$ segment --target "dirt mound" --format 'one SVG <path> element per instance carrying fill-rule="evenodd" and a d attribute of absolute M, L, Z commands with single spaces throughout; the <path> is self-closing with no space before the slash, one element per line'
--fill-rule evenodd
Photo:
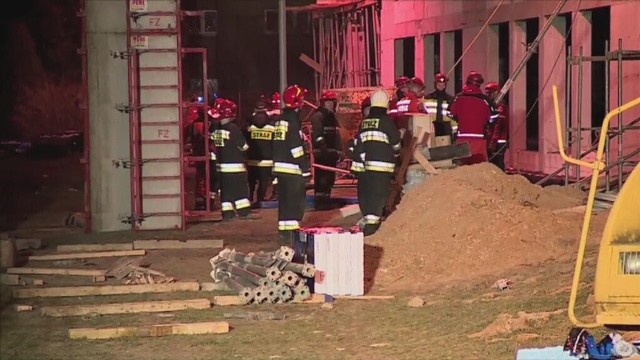
<path fill-rule="evenodd" d="M 495 321 L 482 331 L 468 335 L 469 338 L 490 338 L 498 335 L 507 334 L 537 326 L 549 320 L 551 316 L 563 313 L 566 310 L 558 310 L 550 312 L 530 313 L 523 312 L 525 311 L 518 312 L 517 317 L 510 314 L 500 314 Z"/>
<path fill-rule="evenodd" d="M 577 206 L 583 203 L 584 194 L 579 191 L 557 187 L 543 188 L 532 184 L 521 176 L 507 175 L 491 164 L 481 164 L 457 168 L 431 178 L 412 189 L 405 195 L 397 210 L 383 223 L 378 233 L 367 240 L 369 244 L 382 247 L 383 254 L 373 283 L 376 289 L 421 291 L 435 286 L 442 286 L 442 282 L 476 278 L 490 274 L 497 276 L 507 269 L 526 264 L 535 264 L 550 258 L 570 255 L 575 252 L 572 246 L 578 239 L 581 225 L 580 213 L 554 214 L 552 210 Z"/>

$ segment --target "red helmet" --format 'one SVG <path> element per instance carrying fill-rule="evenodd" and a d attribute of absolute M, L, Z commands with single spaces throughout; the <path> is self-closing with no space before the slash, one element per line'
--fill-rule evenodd
<path fill-rule="evenodd" d="M 331 91 L 327 91 L 323 92 L 320 98 L 321 103 L 322 102 L 327 101 L 337 101 L 337 95 L 335 92 Z"/>
<path fill-rule="evenodd" d="M 400 76 L 395 82 L 395 87 L 398 88 L 405 86 L 409 84 L 410 80 L 408 77 L 404 76 Z"/>
<path fill-rule="evenodd" d="M 447 84 L 449 80 L 449 79 L 446 75 L 442 73 L 439 73 L 435 75 L 434 82 L 436 84 L 440 83 Z"/>
<path fill-rule="evenodd" d="M 482 76 L 479 72 L 475 71 L 470 71 L 467 77 L 466 82 L 468 84 L 472 84 L 479 87 L 484 83 L 484 80 Z"/>
<path fill-rule="evenodd" d="M 410 80 L 409 88 L 410 87 L 411 88 L 413 92 L 418 93 L 426 88 L 423 80 L 417 77 L 415 77 Z"/>
<path fill-rule="evenodd" d="M 215 100 L 215 103 L 209 111 L 209 115 L 216 119 L 221 119 L 232 118 L 236 117 L 237 113 L 237 105 L 232 101 L 227 99 L 220 98 Z"/>
<path fill-rule="evenodd" d="M 497 82 L 493 81 L 489 81 L 485 86 L 485 91 L 489 92 L 493 92 L 500 91 L 501 89 L 500 85 Z"/>
<path fill-rule="evenodd" d="M 271 109 L 280 109 L 281 105 L 281 96 L 279 92 L 276 92 L 272 94 L 271 99 Z"/>
<path fill-rule="evenodd" d="M 362 100 L 361 105 L 361 111 L 364 112 L 364 109 L 368 107 L 371 107 L 371 100 L 370 96 Z"/>
<path fill-rule="evenodd" d="M 291 85 L 284 90 L 283 97 L 284 108 L 290 108 L 297 109 L 303 106 L 304 97 L 308 91 L 300 86 L 298 85 Z"/>

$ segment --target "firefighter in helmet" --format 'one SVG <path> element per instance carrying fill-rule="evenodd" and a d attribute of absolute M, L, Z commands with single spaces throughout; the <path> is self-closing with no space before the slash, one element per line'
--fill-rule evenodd
<path fill-rule="evenodd" d="M 407 92 L 408 92 L 410 80 L 407 76 L 400 76 L 395 82 L 394 84 L 396 91 L 392 99 L 390 100 L 388 108 L 388 113 L 395 116 L 398 111 L 397 108 L 397 102 L 404 98 L 405 98 Z"/>
<path fill-rule="evenodd" d="M 264 202 L 269 184 L 272 180 L 273 152 L 273 134 L 275 130 L 274 123 L 267 114 L 268 108 L 268 100 L 265 96 L 261 96 L 256 103 L 253 114 L 249 121 L 249 125 L 246 130 L 246 136 L 249 147 L 247 154 L 248 175 L 249 189 L 249 201 Z M 254 194 L 257 186 L 257 193 L 254 199 Z"/>
<path fill-rule="evenodd" d="M 300 227 L 306 205 L 306 184 L 310 177 L 310 162 L 308 154 L 305 149 L 301 124 L 299 117 L 299 109 L 302 107 L 307 90 L 298 85 L 291 85 L 284 90 L 282 97 L 283 109 L 279 119 L 275 124 L 275 130 L 273 138 L 273 173 L 277 178 L 279 190 L 278 213 L 278 220 L 279 240 L 281 244 L 291 246 L 294 234 Z"/>
<path fill-rule="evenodd" d="M 244 162 L 245 153 L 248 148 L 243 132 L 234 122 L 237 115 L 237 105 L 232 100 L 218 98 L 209 113 L 216 121 L 211 139 L 216 148 L 217 154 L 217 162 L 216 167 L 220 178 L 221 208 L 223 221 L 235 219 L 236 213 L 240 219 L 253 219 L 250 213 L 251 205 L 247 197 L 247 174 Z"/>
<path fill-rule="evenodd" d="M 489 158 L 489 161 L 504 171 L 505 169 L 505 165 L 504 161 L 505 153 L 508 147 L 509 124 L 508 106 L 502 101 L 496 104 L 497 117 L 493 117 L 486 128 L 487 150 Z M 485 86 L 485 93 L 488 98 L 494 102 L 501 89 L 500 85 L 494 81 L 490 81 Z"/>
<path fill-rule="evenodd" d="M 435 116 L 434 124 L 435 136 L 452 136 L 454 132 L 454 125 L 457 129 L 457 124 L 452 124 L 448 109 L 454 98 L 451 94 L 447 93 L 446 89 L 449 79 L 445 74 L 439 73 L 435 75 L 434 82 L 434 90 L 425 96 L 424 106 L 426 113 Z"/>
<path fill-rule="evenodd" d="M 325 91 L 320 98 L 319 106 L 311 118 L 312 130 L 312 138 L 314 158 L 314 162 L 318 164 L 332 167 L 336 167 L 338 162 L 338 153 L 341 148 L 341 141 L 339 128 L 339 124 L 336 118 L 335 113 L 337 105 L 337 95 L 331 91 Z M 316 210 L 327 209 L 330 205 L 330 200 L 331 192 L 335 182 L 335 173 L 317 168 L 314 171 L 314 197 Z"/>
<path fill-rule="evenodd" d="M 462 163 L 467 165 L 484 162 L 488 161 L 487 150 L 487 142 L 485 138 L 485 126 L 491 121 L 497 118 L 497 112 L 493 105 L 493 101 L 483 94 L 480 87 L 484 82 L 482 75 L 475 71 L 471 71 L 468 75 L 465 84 L 461 93 L 457 94 L 449 108 L 450 116 L 458 122 L 458 126 L 457 143 L 469 143 L 472 156 L 461 161 Z"/>
<path fill-rule="evenodd" d="M 378 89 L 371 95 L 371 106 L 368 116 L 361 122 L 359 130 L 355 140 L 353 155 L 352 171 L 358 175 L 358 200 L 363 218 L 357 223 L 366 237 L 376 232 L 379 227 L 395 169 L 396 159 L 399 155 L 401 147 L 400 133 L 387 113 L 389 98 L 387 92 L 383 89 Z"/>

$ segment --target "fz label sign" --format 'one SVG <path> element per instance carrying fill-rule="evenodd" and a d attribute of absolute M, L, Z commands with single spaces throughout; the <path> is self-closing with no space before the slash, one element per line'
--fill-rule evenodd
<path fill-rule="evenodd" d="M 147 11 L 148 9 L 148 1 L 146 0 L 131 0 L 129 1 L 130 11 L 133 12 L 140 12 Z"/>
<path fill-rule="evenodd" d="M 157 137 L 160 139 L 169 139 L 170 137 L 169 133 L 170 134 L 168 129 L 158 129 L 157 133 Z"/>
<path fill-rule="evenodd" d="M 148 49 L 149 46 L 148 41 L 148 37 L 143 35 L 133 35 L 135 36 L 131 36 L 131 46 L 132 48 L 141 49 Z"/>

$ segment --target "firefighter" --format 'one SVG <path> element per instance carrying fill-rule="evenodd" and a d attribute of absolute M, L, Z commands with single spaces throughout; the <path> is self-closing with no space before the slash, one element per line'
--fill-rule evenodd
<path fill-rule="evenodd" d="M 454 98 L 452 95 L 446 92 L 446 88 L 449 80 L 445 74 L 439 73 L 435 75 L 434 84 L 434 90 L 425 96 L 425 100 L 424 104 L 427 114 L 434 115 L 435 119 L 433 123 L 436 136 L 453 136 L 454 130 L 454 126 L 457 130 L 457 124 L 452 124 L 448 109 Z"/>
<path fill-rule="evenodd" d="M 385 90 L 379 88 L 371 95 L 371 106 L 368 116 L 361 122 L 359 130 L 355 140 L 355 145 L 353 153 L 353 161 L 351 170 L 358 175 L 358 200 L 363 218 L 357 223 L 366 237 L 376 232 L 380 224 L 395 168 L 396 160 L 401 148 L 400 139 L 400 133 L 387 113 L 389 98 Z"/>
<path fill-rule="evenodd" d="M 271 122 L 275 124 L 278 120 L 281 114 L 281 94 L 278 92 L 276 92 L 271 95 L 269 110 L 267 112 L 270 118 Z M 278 188 L 277 183 L 277 178 L 274 176 L 272 176 L 272 190 L 271 195 L 269 199 L 271 201 L 277 201 L 277 192 Z"/>
<path fill-rule="evenodd" d="M 279 190 L 278 219 L 279 240 L 281 244 L 292 246 L 294 233 L 300 228 L 300 223 L 304 215 L 306 204 L 306 183 L 310 177 L 310 163 L 308 154 L 305 150 L 301 125 L 299 118 L 299 110 L 302 106 L 307 90 L 297 85 L 291 85 L 282 93 L 282 100 L 284 108 L 279 119 L 275 124 L 275 130 L 273 138 L 273 173 L 277 178 Z"/>
<path fill-rule="evenodd" d="M 318 164 L 332 167 L 336 167 L 338 162 L 338 152 L 341 148 L 339 126 L 335 113 L 337 105 L 337 97 L 335 93 L 330 91 L 325 91 L 321 96 L 318 108 L 311 118 L 312 130 L 312 139 L 314 158 L 314 162 Z M 331 192 L 335 182 L 335 172 L 315 168 L 314 173 L 314 196 L 315 208 L 318 210 L 328 209 L 330 205 L 330 200 Z"/>
<path fill-rule="evenodd" d="M 219 178 L 216 172 L 216 155 L 214 146 L 211 142 L 209 145 L 209 178 L 206 180 L 206 163 L 203 161 L 195 161 L 197 184 L 198 189 L 197 191 L 203 198 L 208 199 L 213 203 L 216 201 L 219 189 Z M 205 151 L 205 142 L 209 140 L 213 127 L 211 120 L 208 125 L 209 129 L 205 129 L 205 111 L 201 106 L 197 111 L 198 117 L 191 125 L 192 132 L 191 137 L 192 151 L 194 156 L 206 156 Z M 209 181 L 209 193 L 206 195 L 206 181 Z"/>
<path fill-rule="evenodd" d="M 360 173 L 364 172 L 364 165 L 359 157 L 354 157 L 355 149 L 358 139 L 357 135 L 355 138 L 350 140 L 347 144 L 347 151 L 346 156 L 352 161 L 350 170 L 352 174 L 357 178 Z M 368 117 L 371 107 L 371 98 L 370 96 L 361 101 L 361 111 L 363 119 Z"/>
<path fill-rule="evenodd" d="M 400 76 L 394 83 L 396 90 L 394 96 L 390 101 L 388 108 L 388 113 L 394 116 L 398 112 L 397 107 L 397 102 L 404 98 L 405 98 L 407 92 L 409 87 L 410 79 L 405 76 Z"/>
<path fill-rule="evenodd" d="M 244 162 L 245 151 L 249 148 L 241 130 L 234 122 L 237 112 L 237 105 L 231 100 L 220 98 L 215 101 L 214 107 L 210 111 L 210 115 L 217 120 L 211 138 L 216 148 L 217 154 L 217 163 L 216 167 L 220 178 L 221 206 L 223 221 L 233 220 L 237 214 L 240 219 L 255 219 L 250 213 L 251 205 L 247 197 L 247 174 Z"/>
<path fill-rule="evenodd" d="M 247 154 L 248 175 L 249 189 L 249 200 L 253 203 L 255 190 L 257 184 L 257 193 L 255 198 L 256 202 L 264 202 L 269 184 L 272 180 L 272 175 L 273 133 L 275 129 L 274 124 L 267 113 L 268 109 L 268 101 L 266 97 L 262 96 L 256 103 L 254 111 L 246 131 L 246 136 L 249 147 Z"/>
<path fill-rule="evenodd" d="M 457 94 L 449 108 L 450 116 L 458 122 L 458 131 L 456 143 L 468 143 L 470 147 L 471 157 L 462 160 L 461 163 L 467 165 L 484 162 L 488 161 L 487 150 L 487 142 L 485 138 L 484 130 L 487 123 L 497 116 L 491 101 L 487 96 L 483 94 L 480 88 L 484 80 L 481 74 L 475 71 L 471 71 L 468 75 L 465 84 L 461 93 Z"/>
<path fill-rule="evenodd" d="M 487 126 L 486 137 L 488 143 L 487 150 L 489 158 L 489 161 L 504 171 L 505 167 L 504 159 L 505 153 L 508 147 L 509 125 L 508 108 L 504 101 L 503 101 L 495 105 L 497 112 L 497 117 L 493 118 Z M 488 98 L 494 102 L 501 89 L 500 85 L 494 81 L 490 81 L 485 86 L 485 93 Z"/>

